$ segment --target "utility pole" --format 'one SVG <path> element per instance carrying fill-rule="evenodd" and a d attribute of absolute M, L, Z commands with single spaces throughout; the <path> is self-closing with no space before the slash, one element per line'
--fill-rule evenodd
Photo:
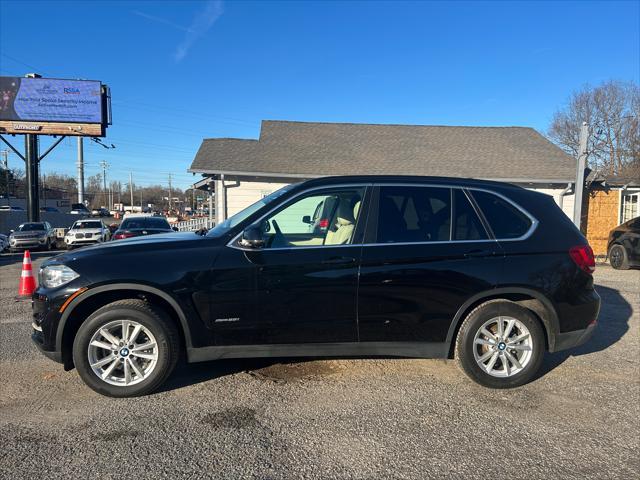
<path fill-rule="evenodd" d="M 28 222 L 40 222 L 38 180 L 39 179 L 38 170 L 39 157 L 37 136 L 33 134 L 25 134 L 25 149 L 26 171 L 28 218 Z"/>
<path fill-rule="evenodd" d="M 133 204 L 134 200 L 133 189 L 132 177 L 132 173 L 130 171 L 130 179 L 129 183 L 130 189 L 130 203 L 132 211 L 133 211 Z"/>
<path fill-rule="evenodd" d="M 106 172 L 108 165 L 106 161 L 102 160 L 100 163 L 103 173 L 103 191 L 105 204 L 108 206 L 107 190 L 106 177 Z"/>
<path fill-rule="evenodd" d="M 79 136 L 77 138 L 77 186 L 78 194 L 77 203 L 84 203 L 84 171 L 83 148 L 83 137 Z"/>
<path fill-rule="evenodd" d="M 574 215 L 573 222 L 579 230 L 581 226 L 582 209 L 584 186 L 585 182 L 584 173 L 587 166 L 587 148 L 589 131 L 589 127 L 587 123 L 583 121 L 580 134 L 580 143 L 577 162 L 576 181 L 574 208 Z"/>
<path fill-rule="evenodd" d="M 172 209 L 172 174 L 170 173 L 168 174 L 169 192 L 169 211 L 173 210 Z"/>
<path fill-rule="evenodd" d="M 11 205 L 10 199 L 9 188 L 9 175 L 8 158 L 9 150 L 5 149 L 0 152 L 1 153 L 3 157 L 3 161 L 2 165 L 5 170 L 5 193 L 7 200 L 7 205 Z"/>

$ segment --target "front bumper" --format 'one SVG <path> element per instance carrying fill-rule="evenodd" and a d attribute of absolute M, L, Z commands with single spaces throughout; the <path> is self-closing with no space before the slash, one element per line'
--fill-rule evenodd
<path fill-rule="evenodd" d="M 59 309 L 61 305 L 60 299 L 51 299 L 45 295 L 39 294 L 37 290 L 32 297 L 32 333 L 31 338 L 34 343 L 43 354 L 56 362 L 63 363 L 61 348 L 57 343 L 57 332 L 59 323 L 61 316 Z"/>
<path fill-rule="evenodd" d="M 46 245 L 47 239 L 46 237 L 42 238 L 36 238 L 22 239 L 16 239 L 10 240 L 10 248 L 26 248 L 41 247 Z"/>
<path fill-rule="evenodd" d="M 66 245 L 75 246 L 85 245 L 89 245 L 93 244 L 100 243 L 101 239 L 97 237 L 95 238 L 84 239 L 66 238 L 64 239 Z"/>
<path fill-rule="evenodd" d="M 42 332 L 38 331 L 34 329 L 31 338 L 33 342 L 38 348 L 40 352 L 50 359 L 58 363 L 63 363 L 61 351 L 52 351 L 46 350 L 44 343 L 45 341 Z"/>

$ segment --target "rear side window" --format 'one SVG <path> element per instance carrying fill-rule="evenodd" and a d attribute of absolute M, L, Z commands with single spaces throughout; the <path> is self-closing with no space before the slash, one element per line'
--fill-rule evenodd
<path fill-rule="evenodd" d="M 497 240 L 498 239 L 507 239 L 518 238 L 526 234 L 529 230 L 531 226 L 531 220 L 521 211 L 505 200 L 491 193 L 480 191 L 471 191 L 473 196 L 489 224 Z"/>
<path fill-rule="evenodd" d="M 487 233 L 475 210 L 464 192 L 460 189 L 454 189 L 454 219 L 453 240 L 463 241 L 466 240 L 483 240 L 488 239 Z"/>
<path fill-rule="evenodd" d="M 447 188 L 429 187 L 385 186 L 380 188 L 378 221 L 377 226 L 377 243 L 450 241 L 451 224 L 451 190 Z"/>

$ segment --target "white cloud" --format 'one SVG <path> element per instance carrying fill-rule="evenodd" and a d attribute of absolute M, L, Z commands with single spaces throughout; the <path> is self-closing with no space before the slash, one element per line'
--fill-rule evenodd
<path fill-rule="evenodd" d="M 176 62 L 180 62 L 187 54 L 189 50 L 197 40 L 203 36 L 213 25 L 223 13 L 223 4 L 221 0 L 210 0 L 206 2 L 204 9 L 195 15 L 190 25 L 186 31 L 185 35 L 182 41 L 177 47 L 174 57 Z"/>

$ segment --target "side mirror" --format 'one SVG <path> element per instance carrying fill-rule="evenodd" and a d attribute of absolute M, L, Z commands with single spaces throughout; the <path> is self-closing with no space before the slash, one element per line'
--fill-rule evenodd
<path fill-rule="evenodd" d="M 264 247 L 264 241 L 261 229 L 256 226 L 251 226 L 243 231 L 242 237 L 239 243 L 242 247 L 253 248 L 258 249 Z"/>
<path fill-rule="evenodd" d="M 309 215 L 306 215 L 302 217 L 302 222 L 306 224 L 310 224 L 312 223 L 311 218 Z"/>
<path fill-rule="evenodd" d="M 11 228 L 10 233 L 14 233 L 15 231 L 16 230 L 12 229 Z"/>

